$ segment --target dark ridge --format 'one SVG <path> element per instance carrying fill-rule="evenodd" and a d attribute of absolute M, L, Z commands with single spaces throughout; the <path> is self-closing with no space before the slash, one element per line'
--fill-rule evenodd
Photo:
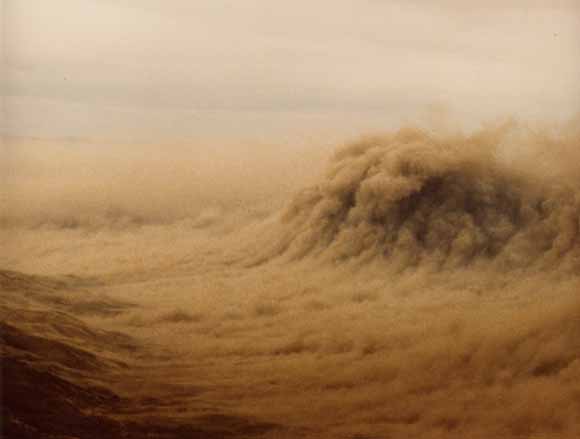
<path fill-rule="evenodd" d="M 27 334 L 10 325 L 0 322 L 0 334 L 3 350 L 9 350 L 12 352 L 32 354 L 37 360 L 50 364 L 60 365 L 76 371 L 95 372 L 105 370 L 107 365 L 93 353 L 84 350 L 59 341 Z"/>
<path fill-rule="evenodd" d="M 166 412 L 171 403 L 155 394 L 134 395 L 127 384 L 150 380 L 146 372 L 151 352 L 128 335 L 92 327 L 79 318 L 68 314 L 74 308 L 82 314 L 99 312 L 102 305 L 97 301 L 89 302 L 69 290 L 75 279 L 28 275 L 11 271 L 0 271 L 0 290 L 3 294 L 0 309 L 0 382 L 2 386 L 0 394 L 0 437 L 13 439 L 102 438 L 114 439 L 139 438 L 179 439 L 186 438 L 247 438 L 258 437 L 280 426 L 253 419 L 224 413 L 196 414 L 194 406 L 190 417 L 182 416 L 177 406 L 175 416 Z M 195 319 L 192 315 L 177 312 L 166 316 L 172 321 Z M 171 391 L 173 396 L 184 390 L 181 386 Z M 48 300 L 57 298 L 64 291 L 68 293 L 59 300 Z M 19 300 L 20 296 L 27 298 L 26 306 Z M 153 402 L 143 407 L 143 400 Z M 187 388 L 187 396 L 191 395 L 192 389 Z"/>
<path fill-rule="evenodd" d="M 75 384 L 50 372 L 38 370 L 31 363 L 2 356 L 2 377 L 3 389 L 0 413 L 2 421 L 2 437 L 13 439 L 51 439 L 69 437 L 83 439 L 106 438 L 112 439 L 131 438 L 141 438 L 176 439 L 197 438 L 218 439 L 258 437 L 279 427 L 277 425 L 234 416 L 215 414 L 180 420 L 160 417 L 140 422 L 116 419 L 114 413 L 132 402 L 102 387 Z"/>

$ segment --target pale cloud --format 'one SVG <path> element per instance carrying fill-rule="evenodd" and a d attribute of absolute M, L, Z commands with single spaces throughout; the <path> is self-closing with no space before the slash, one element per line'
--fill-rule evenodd
<path fill-rule="evenodd" d="M 580 91 L 580 56 L 576 47 L 580 38 L 580 11 L 572 2 L 486 3 L 468 8 L 457 2 L 339 1 L 276 3 L 255 0 L 243 2 L 219 1 L 173 2 L 120 0 L 100 2 L 84 0 L 44 3 L 8 0 L 6 5 L 8 73 L 3 89 L 12 111 L 4 130 L 22 134 L 61 135 L 135 136 L 134 127 L 148 120 L 148 131 L 159 137 L 187 137 L 213 124 L 217 112 L 223 113 L 217 126 L 232 125 L 233 118 L 245 119 L 244 129 L 228 133 L 232 136 L 254 135 L 272 120 L 281 129 L 273 135 L 303 130 L 310 132 L 319 131 L 321 117 L 331 125 L 342 124 L 344 118 L 331 115 L 355 113 L 348 129 L 365 129 L 367 120 L 395 121 L 410 117 L 434 102 L 443 103 L 474 120 L 507 113 L 540 117 L 548 106 L 559 116 L 575 112 Z M 99 120 L 99 133 L 65 122 L 78 117 L 79 108 L 86 120 Z M 119 111 L 133 115 L 114 120 Z M 176 112 L 190 112 L 189 117 L 179 117 Z M 248 113 L 260 114 L 253 123 Z M 49 107 L 40 115 L 39 106 Z M 109 128 L 102 120 L 112 120 Z M 39 125 L 51 126 L 40 131 Z"/>

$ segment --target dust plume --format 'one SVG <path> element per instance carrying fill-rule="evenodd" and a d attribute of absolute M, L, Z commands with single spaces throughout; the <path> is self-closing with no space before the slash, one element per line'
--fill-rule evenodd
<path fill-rule="evenodd" d="M 20 164 L 3 201 L 3 237 L 11 243 L 12 254 L 1 255 L 2 268 L 44 274 L 32 276 L 10 271 L 2 272 L 2 317 L 7 326 L 10 359 L 58 376 L 80 387 L 96 380 L 109 390 L 99 392 L 101 405 L 87 400 L 90 416 L 73 431 L 79 438 L 91 437 L 84 426 L 98 422 L 110 437 L 177 437 L 350 438 L 572 438 L 580 436 L 580 213 L 580 134 L 575 123 L 556 129 L 507 122 L 468 133 L 413 126 L 358 140 L 337 149 L 323 168 L 329 149 L 236 150 L 235 154 L 208 153 L 204 159 L 185 150 L 152 149 L 121 164 L 112 150 L 97 157 L 59 149 L 56 162 L 47 157 L 15 155 Z M 15 426 L 48 427 L 20 406 L 9 406 Z"/>
<path fill-rule="evenodd" d="M 437 269 L 489 264 L 502 269 L 527 268 L 533 270 L 559 266 L 575 272 L 580 268 L 580 243 L 578 239 L 580 224 L 580 169 L 579 134 L 571 132 L 552 139 L 509 123 L 468 135 L 441 136 L 418 128 L 404 128 L 393 134 L 360 140 L 340 150 L 335 154 L 325 179 L 297 195 L 282 215 L 286 236 L 277 243 L 276 251 L 284 253 L 291 259 L 322 255 L 335 261 L 381 257 L 402 270 L 420 266 Z M 527 157 L 514 158 L 514 152 L 525 142 Z"/>

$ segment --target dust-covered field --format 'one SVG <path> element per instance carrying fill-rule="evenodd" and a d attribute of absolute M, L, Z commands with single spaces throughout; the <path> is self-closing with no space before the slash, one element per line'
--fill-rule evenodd
<path fill-rule="evenodd" d="M 580 438 L 580 134 L 576 125 L 550 129 L 505 123 L 467 134 L 410 127 L 340 145 L 269 146 L 131 145 L 90 145 L 11 139 L 7 144 L 2 176 L 0 273 L 3 377 L 2 413 L 6 438 L 373 438 Z"/>

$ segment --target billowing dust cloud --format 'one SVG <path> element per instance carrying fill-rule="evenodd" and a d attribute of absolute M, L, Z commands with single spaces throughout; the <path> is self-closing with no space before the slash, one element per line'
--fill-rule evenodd
<path fill-rule="evenodd" d="M 13 243 L 14 253 L 1 258 L 5 269 L 80 276 L 93 281 L 82 296 L 134 304 L 122 312 L 88 315 L 91 325 L 126 333 L 160 353 L 150 365 L 143 357 L 136 362 L 147 369 L 148 391 L 165 402 L 157 407 L 142 407 L 143 413 L 188 414 L 217 411 L 262 420 L 277 427 L 261 431 L 260 437 L 388 438 L 393 437 L 450 438 L 571 438 L 580 436 L 580 152 L 580 134 L 573 126 L 559 130 L 529 128 L 508 123 L 469 134 L 444 133 L 413 127 L 359 140 L 335 151 L 324 173 L 319 166 L 326 151 L 279 152 L 256 160 L 250 172 L 239 171 L 240 156 L 206 163 L 199 169 L 186 170 L 196 159 L 182 154 L 179 161 L 141 162 L 124 167 L 150 171 L 143 174 L 111 172 L 122 180 L 105 180 L 112 188 L 99 194 L 90 177 L 73 176 L 79 191 L 71 190 L 69 175 L 42 176 L 35 172 L 14 177 L 3 216 L 5 238 Z M 32 183 L 54 179 L 52 188 L 26 192 L 24 182 Z M 66 304 L 81 301 L 80 295 L 58 290 Z M 199 386 L 197 394 L 176 393 L 185 386 Z M 50 195 L 49 200 L 32 199 L 40 194 Z M 84 169 L 94 173 L 94 160 Z"/>
<path fill-rule="evenodd" d="M 282 222 L 290 224 L 288 236 L 281 241 L 279 250 L 294 258 L 323 253 L 333 260 L 370 259 L 381 256 L 400 269 L 431 266 L 435 269 L 464 267 L 472 264 L 493 263 L 496 269 L 524 268 L 543 269 L 553 266 L 564 266 L 572 271 L 580 269 L 580 248 L 578 244 L 580 201 L 579 178 L 572 178 L 568 169 L 565 179 L 552 167 L 545 156 L 535 158 L 546 161 L 536 168 L 528 158 L 531 169 L 525 169 L 525 163 L 510 165 L 500 162 L 501 144 L 511 128 L 507 125 L 466 137 L 439 138 L 419 129 L 407 128 L 389 136 L 365 139 L 336 152 L 326 179 L 320 184 L 304 191 L 297 196 L 283 214 Z M 568 163 L 579 164 L 580 152 L 566 156 Z M 571 150 L 556 145 L 546 156 Z M 578 145 L 578 138 L 566 140 L 567 147 L 571 141 Z"/>

